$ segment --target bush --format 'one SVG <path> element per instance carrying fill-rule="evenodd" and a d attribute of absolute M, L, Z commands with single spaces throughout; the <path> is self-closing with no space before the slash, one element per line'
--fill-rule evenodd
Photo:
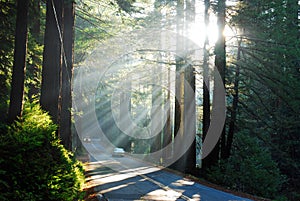
<path fill-rule="evenodd" d="M 72 201 L 82 196 L 81 190 L 84 179 L 83 174 L 83 167 L 61 144 L 55 133 L 57 128 L 52 122 L 49 116 L 41 110 L 39 106 L 35 105 L 26 105 L 24 112 L 23 117 L 16 122 L 12 126 L 7 127 L 7 131 L 0 136 L 0 153 L 1 157 L 0 162 L 0 200 L 22 200 L 26 201 L 45 200 L 49 200 Z"/>
<path fill-rule="evenodd" d="M 234 148 L 232 154 L 229 159 L 225 161 L 221 161 L 218 167 L 211 168 L 208 174 L 208 179 L 216 183 L 222 184 L 227 186 L 235 190 L 241 191 L 264 197 L 272 198 L 276 197 L 280 189 L 283 182 L 284 182 L 284 178 L 281 174 L 276 162 L 272 160 L 270 151 L 263 146 L 258 139 L 254 137 L 250 137 L 246 134 L 240 133 L 235 140 Z"/>

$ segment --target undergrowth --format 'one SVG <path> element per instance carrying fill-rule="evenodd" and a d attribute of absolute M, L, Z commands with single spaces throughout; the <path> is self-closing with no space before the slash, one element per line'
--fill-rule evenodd
<path fill-rule="evenodd" d="M 65 149 L 56 135 L 57 126 L 51 120 L 48 114 L 42 111 L 38 105 L 34 104 L 26 104 L 22 117 L 11 126 L 1 126 L 0 145 L 0 200 L 20 200 L 24 201 L 51 200 L 68 201 L 81 200 L 83 196 L 82 187 L 84 180 L 82 164 L 76 160 L 72 153 Z"/>

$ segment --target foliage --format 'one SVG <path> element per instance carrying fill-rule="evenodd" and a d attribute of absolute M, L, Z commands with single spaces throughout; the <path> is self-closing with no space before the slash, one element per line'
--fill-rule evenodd
<path fill-rule="evenodd" d="M 43 49 L 43 45 L 40 45 L 33 36 L 29 32 L 28 41 L 27 60 L 26 69 L 25 92 L 25 97 L 28 97 L 29 100 L 33 100 L 34 98 L 38 98 L 41 84 L 41 77 L 42 61 Z"/>
<path fill-rule="evenodd" d="M 30 201 L 39 200 L 73 200 L 82 196 L 80 192 L 84 178 L 82 165 L 61 145 L 59 140 L 56 136 L 56 125 L 53 124 L 49 116 L 41 110 L 39 106 L 34 104 L 26 104 L 24 111 L 24 116 L 7 129 L 7 133 L 2 133 L 0 142 L 0 155 L 2 156 L 0 162 L 0 175 L 1 173 L 0 188 L 1 200 L 26 200 Z"/>
<path fill-rule="evenodd" d="M 0 20 L 1 18 L 0 27 L 0 83 L 0 111 L 1 115 L 0 118 L 0 122 L 4 122 L 6 118 L 6 111 L 8 107 L 9 92 L 10 88 L 11 71 L 13 63 L 13 54 L 14 38 L 16 13 L 15 0 L 1 0 L 0 3 Z"/>
<path fill-rule="evenodd" d="M 274 198 L 277 194 L 280 189 L 283 182 L 284 178 L 280 173 L 279 169 L 276 163 L 272 160 L 270 151 L 263 146 L 262 142 L 246 133 L 238 133 L 235 140 L 233 152 L 229 159 L 221 161 L 218 167 L 211 168 L 208 174 L 208 178 L 212 181 L 221 184 L 225 185 L 235 190 L 246 192 L 253 194 L 270 198 Z"/>
<path fill-rule="evenodd" d="M 242 41 L 241 50 L 242 55 L 239 61 L 232 62 L 239 66 L 241 71 L 239 91 L 240 95 L 239 97 L 238 124 L 236 129 L 239 131 L 236 135 L 251 131 L 253 139 L 263 141 L 265 146 L 271 153 L 272 160 L 277 162 L 281 173 L 285 175 L 287 179 L 282 188 L 281 194 L 283 194 L 290 200 L 299 200 L 300 163 L 299 159 L 300 155 L 299 114 L 300 87 L 299 60 L 300 56 L 299 41 L 299 21 L 298 14 L 299 6 L 298 1 L 291 0 L 287 1 L 247 0 L 239 3 L 235 10 L 235 14 L 231 19 L 230 23 L 240 30 L 238 39 Z"/>
<path fill-rule="evenodd" d="M 97 45 L 101 43 L 106 39 L 113 36 L 118 33 L 123 31 L 121 29 L 129 29 L 127 25 L 131 23 L 129 16 L 125 16 L 117 4 L 110 1 L 106 0 L 99 2 L 90 0 L 88 1 L 81 1 L 77 2 L 76 7 L 75 33 L 75 55 L 74 59 L 76 64 L 81 63 L 92 51 Z"/>

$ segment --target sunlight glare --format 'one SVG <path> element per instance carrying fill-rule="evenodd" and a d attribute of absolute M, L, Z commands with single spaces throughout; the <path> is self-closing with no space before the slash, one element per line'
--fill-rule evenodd
<path fill-rule="evenodd" d="M 206 35 L 208 36 L 209 46 L 210 47 L 214 46 L 218 39 L 219 34 L 218 33 L 218 27 L 216 23 L 215 23 L 213 19 L 207 28 L 204 23 L 195 23 L 192 25 L 190 27 L 188 35 L 188 38 L 194 42 L 201 47 L 203 47 L 205 40 Z M 226 38 L 230 40 L 230 38 L 235 36 L 235 34 L 233 30 L 228 26 L 225 26 L 225 28 L 223 32 L 223 34 Z"/>
<path fill-rule="evenodd" d="M 189 39 L 190 39 L 198 45 L 202 47 L 204 44 L 205 38 L 207 34 L 208 36 L 209 44 L 214 45 L 218 38 L 218 28 L 216 24 L 212 23 L 211 22 L 207 28 L 204 23 L 193 23 L 195 24 L 191 25 L 188 35 Z"/>

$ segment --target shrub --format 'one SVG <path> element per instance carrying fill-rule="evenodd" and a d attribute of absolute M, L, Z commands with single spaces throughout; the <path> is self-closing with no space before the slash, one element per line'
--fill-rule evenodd
<path fill-rule="evenodd" d="M 251 137 L 241 132 L 236 138 L 232 154 L 228 160 L 224 160 L 220 162 L 219 166 L 211 168 L 208 174 L 208 179 L 212 181 L 229 187 L 236 190 L 270 198 L 274 198 L 280 189 L 283 182 L 284 182 L 284 178 L 281 174 L 276 162 L 272 160 L 270 151 L 262 145 L 260 141 L 256 137 Z"/>
<path fill-rule="evenodd" d="M 26 200 L 30 201 L 41 200 L 54 200 L 69 201 L 77 199 L 81 196 L 81 189 L 83 181 L 83 167 L 61 144 L 55 133 L 57 128 L 48 115 L 42 111 L 38 105 L 26 105 L 24 112 L 23 117 L 17 121 L 11 126 L 7 128 L 7 132 L 0 135 L 0 153 L 1 157 L 0 162 L 0 200 Z"/>

